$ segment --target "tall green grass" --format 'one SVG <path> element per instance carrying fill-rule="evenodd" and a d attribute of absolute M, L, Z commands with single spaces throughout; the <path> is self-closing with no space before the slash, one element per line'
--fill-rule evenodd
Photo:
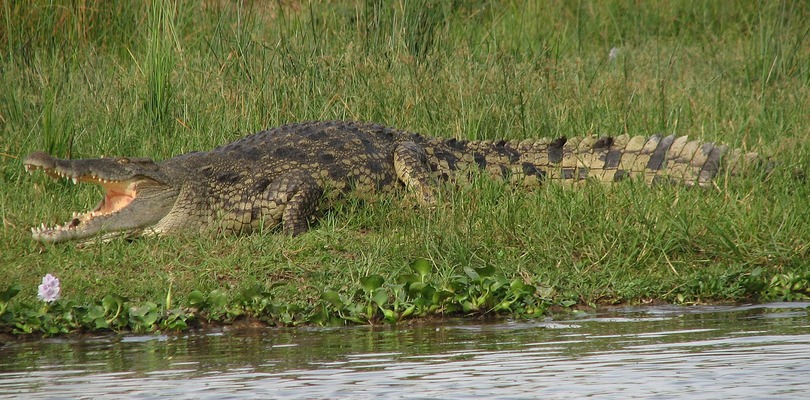
<path fill-rule="evenodd" d="M 435 265 L 439 279 L 448 280 L 466 266 L 494 266 L 507 275 L 537 279 L 555 290 L 557 298 L 585 302 L 740 300 L 762 296 L 765 287 L 752 283 L 785 273 L 810 274 L 808 186 L 793 170 L 807 171 L 810 104 L 810 12 L 805 2 L 702 2 L 438 1 L 276 2 L 174 1 L 130 2 L 86 1 L 3 2 L 0 37 L 0 180 L 0 215 L 3 221 L 0 286 L 22 282 L 31 300 L 39 279 L 48 271 L 62 278 L 67 297 L 96 300 L 110 291 L 138 299 L 159 299 L 172 281 L 175 293 L 287 281 L 278 296 L 291 303 L 314 303 L 323 289 L 352 290 L 361 276 L 378 273 L 390 277 L 405 270 L 413 259 L 425 257 Z M 530 192 L 482 179 L 469 186 L 442 189 L 443 204 L 435 210 L 415 208 L 401 196 L 382 197 L 376 201 L 347 200 L 325 215 L 311 233 L 293 239 L 269 232 L 238 238 L 160 238 L 77 249 L 69 245 L 43 246 L 29 240 L 28 226 L 65 221 L 70 211 L 90 208 L 98 199 L 97 190 L 24 175 L 20 159 L 35 149 L 75 158 L 105 155 L 149 156 L 159 160 L 193 150 L 206 150 L 264 128 L 298 120 L 334 119 L 370 120 L 431 135 L 475 139 L 674 133 L 755 149 L 777 161 L 776 171 L 767 180 L 757 174 L 720 181 L 712 191 L 637 186 L 567 188 L 551 186 Z"/>

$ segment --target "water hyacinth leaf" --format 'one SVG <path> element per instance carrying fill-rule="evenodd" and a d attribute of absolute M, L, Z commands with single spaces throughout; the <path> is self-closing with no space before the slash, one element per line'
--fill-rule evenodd
<path fill-rule="evenodd" d="M 209 304 L 213 307 L 224 307 L 227 303 L 227 296 L 225 292 L 216 288 L 215 290 L 211 291 L 208 296 L 208 300 Z"/>
<path fill-rule="evenodd" d="M 474 281 L 479 281 L 481 277 L 479 275 L 474 269 L 466 265 L 463 269 L 465 273 L 468 277 Z"/>
<path fill-rule="evenodd" d="M 166 319 L 161 324 L 163 328 L 178 331 L 187 329 L 186 316 L 182 311 L 177 309 L 174 309 L 169 311 Z"/>
<path fill-rule="evenodd" d="M 149 312 L 142 318 L 143 324 L 147 327 L 149 327 L 154 326 L 158 318 L 158 313 L 154 310 L 153 310 Z"/>
<path fill-rule="evenodd" d="M 420 290 L 420 295 L 427 300 L 431 301 L 435 303 L 439 301 L 437 290 L 431 285 L 426 285 Z"/>
<path fill-rule="evenodd" d="M 443 290 L 448 291 L 454 294 L 463 292 L 467 285 L 467 278 L 457 276 L 452 278 L 454 279 L 448 283 L 444 286 Z"/>
<path fill-rule="evenodd" d="M 519 292 L 523 291 L 526 286 L 520 279 L 514 279 L 510 284 L 510 288 L 512 291 Z"/>
<path fill-rule="evenodd" d="M 420 294 L 423 289 L 425 288 L 426 284 L 420 282 L 416 282 L 411 284 L 408 289 L 408 293 L 410 297 L 415 297 Z"/>
<path fill-rule="evenodd" d="M 259 297 L 262 293 L 263 289 L 261 285 L 257 284 L 247 288 L 241 293 L 241 297 L 245 299 L 250 299 L 254 297 Z"/>
<path fill-rule="evenodd" d="M 86 318 L 89 320 L 93 320 L 97 319 L 102 318 L 105 316 L 105 310 L 102 306 L 97 305 L 90 307 L 87 311 Z"/>
<path fill-rule="evenodd" d="M 535 286 L 525 284 L 521 279 L 515 278 L 510 284 L 510 291 L 516 294 L 533 294 L 536 290 Z"/>
<path fill-rule="evenodd" d="M 431 272 L 432 268 L 431 263 L 427 260 L 423 258 L 419 258 L 414 261 L 410 266 L 413 271 L 420 275 L 422 281 L 426 275 Z"/>
<path fill-rule="evenodd" d="M 440 289 L 442 290 L 437 290 L 437 295 L 440 302 L 453 298 L 455 295 L 455 293 L 451 291 L 444 289 Z"/>
<path fill-rule="evenodd" d="M 496 274 L 496 270 L 494 266 L 488 265 L 489 266 L 479 267 L 481 268 L 476 268 L 475 271 L 479 276 L 483 278 L 490 277 L 494 276 Z"/>
<path fill-rule="evenodd" d="M 94 320 L 94 323 L 95 329 L 101 330 L 99 329 L 109 329 L 110 325 L 108 321 L 103 318 L 98 318 Z"/>
<path fill-rule="evenodd" d="M 203 304 L 204 304 L 205 300 L 205 297 L 202 292 L 201 292 L 197 290 L 194 290 L 189 293 L 187 301 L 188 301 L 188 305 L 191 307 L 198 307 Z"/>
<path fill-rule="evenodd" d="M 6 312 L 4 309 L 4 306 L 0 306 L 0 322 L 1 322 L 5 324 L 9 324 L 14 320 L 15 316 L 13 312 L 11 311 Z"/>
<path fill-rule="evenodd" d="M 371 275 L 361 278 L 360 277 L 360 282 L 363 289 L 366 293 L 371 293 L 375 290 L 381 287 L 384 282 L 384 278 L 377 274 L 373 274 L 375 275 Z"/>
<path fill-rule="evenodd" d="M 505 278 L 501 277 L 497 278 L 494 278 L 492 282 L 489 286 L 489 290 L 493 292 L 497 291 L 499 289 L 507 284 L 508 282 Z"/>
<path fill-rule="evenodd" d="M 123 306 L 124 300 L 121 296 L 115 295 L 106 295 L 102 300 L 102 305 L 105 311 L 105 313 L 109 313 L 114 310 L 117 316 L 118 310 Z"/>
<path fill-rule="evenodd" d="M 131 307 L 130 310 L 129 319 L 134 328 L 139 329 L 151 329 L 157 320 L 158 316 L 156 309 L 156 304 L 148 302 L 140 306 Z"/>
<path fill-rule="evenodd" d="M 505 300 L 503 301 L 502 301 L 493 308 L 494 311 L 498 311 L 509 310 L 511 305 L 514 302 Z"/>
<path fill-rule="evenodd" d="M 22 289 L 22 284 L 16 283 L 11 285 L 4 291 L 0 292 L 0 302 L 6 303 L 16 296 L 20 293 Z"/>
<path fill-rule="evenodd" d="M 401 317 L 403 318 L 412 315 L 416 308 L 416 305 L 411 305 L 404 310 L 400 316 Z"/>
<path fill-rule="evenodd" d="M 157 306 L 153 303 L 147 302 L 140 306 L 134 306 L 130 308 L 130 316 L 137 317 L 143 317 L 150 312 L 155 310 Z"/>
<path fill-rule="evenodd" d="M 321 299 L 326 301 L 331 304 L 334 308 L 338 309 L 342 309 L 344 307 L 344 303 L 340 297 L 338 293 L 332 290 L 327 290 L 320 295 Z"/>
<path fill-rule="evenodd" d="M 462 308 L 465 313 L 468 313 L 474 310 L 476 310 L 479 308 L 471 302 L 469 301 L 465 301 L 463 302 L 462 303 Z"/>
<path fill-rule="evenodd" d="M 372 301 L 378 305 L 380 307 L 382 307 L 388 300 L 388 295 L 384 291 L 380 290 L 376 292 L 372 298 Z"/>
<path fill-rule="evenodd" d="M 475 300 L 475 304 L 480 306 L 481 305 L 487 304 L 487 303 L 492 297 L 493 296 L 489 293 L 484 293 L 476 299 Z"/>
<path fill-rule="evenodd" d="M 421 282 L 420 276 L 416 274 L 404 274 L 399 276 L 398 276 L 396 281 L 400 284 L 413 284 L 419 282 Z"/>

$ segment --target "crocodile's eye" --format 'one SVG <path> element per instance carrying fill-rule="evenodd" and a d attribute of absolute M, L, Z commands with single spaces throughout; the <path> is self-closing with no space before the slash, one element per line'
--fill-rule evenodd
<path fill-rule="evenodd" d="M 127 158 L 120 158 L 116 161 L 120 164 L 127 164 L 131 161 Z"/>

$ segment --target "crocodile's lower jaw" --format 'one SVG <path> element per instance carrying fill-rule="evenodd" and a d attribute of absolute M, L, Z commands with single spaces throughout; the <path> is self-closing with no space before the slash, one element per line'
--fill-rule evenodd
<path fill-rule="evenodd" d="M 138 180 L 116 181 L 111 181 L 92 176 L 71 176 L 60 174 L 56 171 L 29 165 L 25 169 L 31 173 L 36 170 L 41 169 L 51 177 L 67 179 L 75 184 L 82 182 L 95 184 L 104 188 L 105 193 L 103 198 L 94 209 L 86 212 L 72 212 L 71 219 L 62 224 L 47 226 L 44 222 L 39 226 L 30 228 L 33 238 L 40 241 L 53 242 L 62 241 L 61 238 L 69 239 L 79 235 L 88 224 L 97 219 L 108 217 L 124 209 L 137 197 Z"/>

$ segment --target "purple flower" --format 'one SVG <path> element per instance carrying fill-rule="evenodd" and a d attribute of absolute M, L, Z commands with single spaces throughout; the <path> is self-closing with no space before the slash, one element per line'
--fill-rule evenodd
<path fill-rule="evenodd" d="M 61 290 L 60 285 L 59 279 L 49 273 L 44 276 L 42 280 L 42 284 L 38 286 L 38 298 L 44 301 L 49 303 L 59 299 Z"/>

